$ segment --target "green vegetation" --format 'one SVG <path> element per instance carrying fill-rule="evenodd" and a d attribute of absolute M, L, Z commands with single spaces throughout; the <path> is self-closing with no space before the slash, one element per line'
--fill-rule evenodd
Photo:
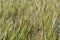
<path fill-rule="evenodd" d="M 0 40 L 60 40 L 60 0 L 0 0 Z"/>

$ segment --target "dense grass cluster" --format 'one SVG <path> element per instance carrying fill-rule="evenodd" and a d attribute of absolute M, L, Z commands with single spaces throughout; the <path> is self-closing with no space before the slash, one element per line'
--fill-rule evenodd
<path fill-rule="evenodd" d="M 60 0 L 0 0 L 0 40 L 60 40 Z"/>

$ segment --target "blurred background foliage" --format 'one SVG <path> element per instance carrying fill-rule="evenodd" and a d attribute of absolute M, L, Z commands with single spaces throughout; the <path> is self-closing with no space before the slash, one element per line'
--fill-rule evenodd
<path fill-rule="evenodd" d="M 0 40 L 60 40 L 60 0 L 0 0 Z"/>

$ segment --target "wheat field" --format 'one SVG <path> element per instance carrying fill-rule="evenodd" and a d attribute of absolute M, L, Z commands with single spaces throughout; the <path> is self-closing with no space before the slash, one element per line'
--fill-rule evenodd
<path fill-rule="evenodd" d="M 60 0 L 0 0 L 0 40 L 60 40 Z"/>

